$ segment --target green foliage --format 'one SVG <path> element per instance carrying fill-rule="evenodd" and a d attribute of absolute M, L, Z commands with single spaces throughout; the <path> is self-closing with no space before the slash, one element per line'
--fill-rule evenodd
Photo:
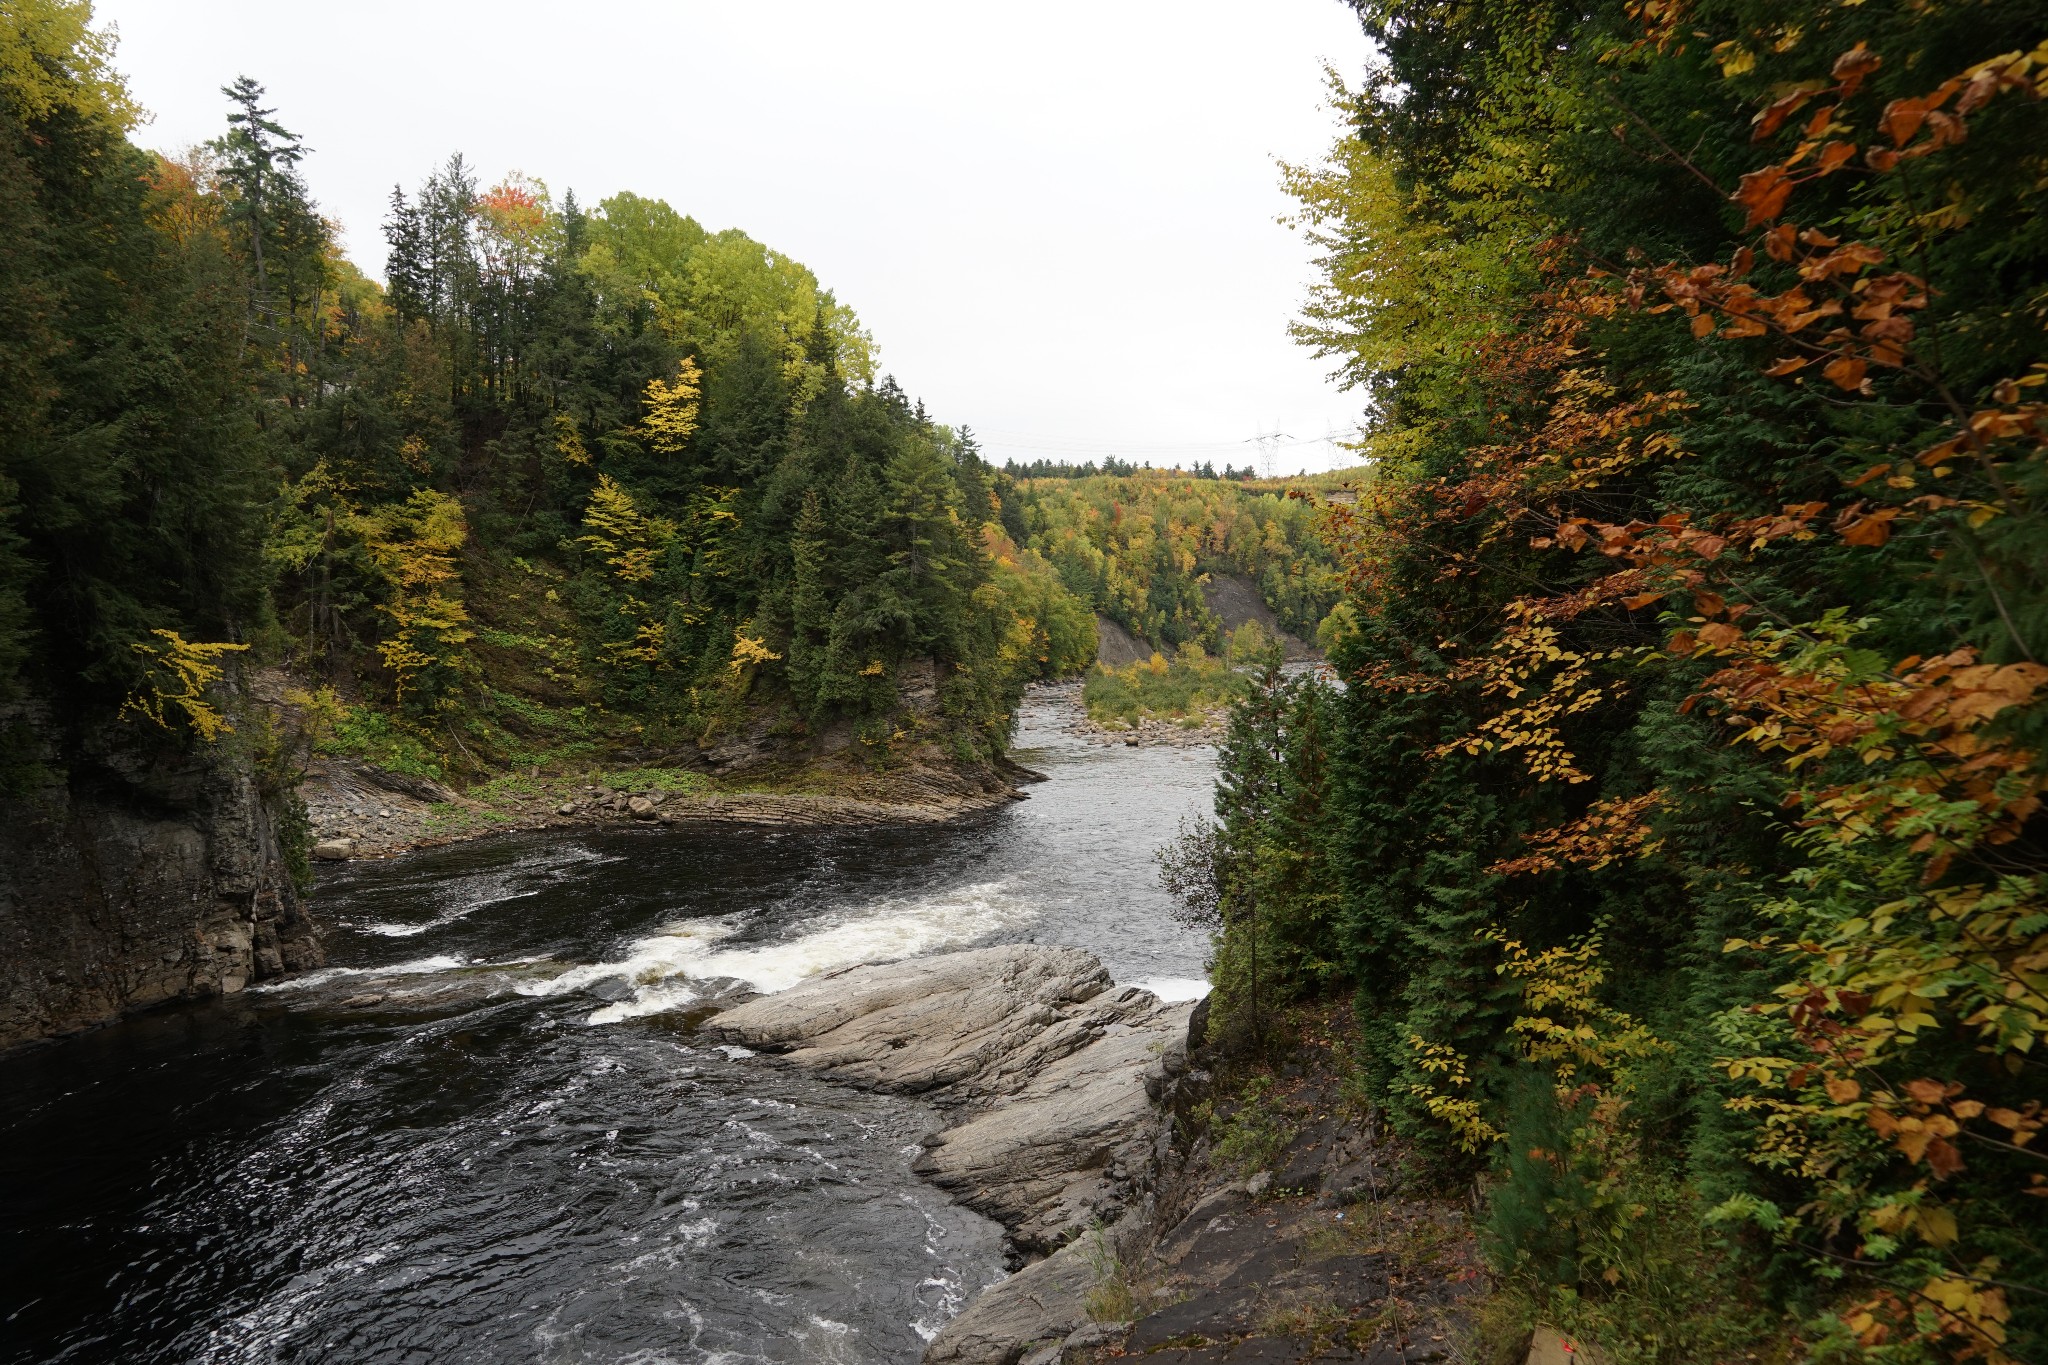
<path fill-rule="evenodd" d="M 1224 1111 L 1206 1111 L 1215 1157 L 1225 1168 L 1245 1177 L 1262 1170 L 1269 1170 L 1295 1136 L 1298 1128 L 1272 1094 L 1272 1079 L 1264 1074 L 1251 1076 Z"/>
<path fill-rule="evenodd" d="M 1327 163 L 1288 172 L 1325 273 L 1299 332 L 1371 397 L 1370 476 L 1332 530 L 1346 597 L 1319 635 L 1347 686 L 1329 699 L 1324 743 L 1286 755 L 1290 726 L 1256 698 L 1227 757 L 1219 811 L 1252 831 L 1274 822 L 1285 773 L 1323 786 L 1286 842 L 1312 875 L 1278 882 L 1261 839 L 1223 839 L 1219 1009 L 1262 993 L 1355 986 L 1366 1085 L 1437 1176 L 1462 1180 L 1498 1162 L 1491 1212 L 1496 1264 L 1533 1313 L 1569 1322 L 1617 1360 L 1720 1359 L 1797 1329 L 1786 1358 L 1844 1360 L 2037 1359 L 2048 1342 L 2037 1155 L 2046 870 L 2039 829 L 2048 645 L 2040 306 L 2048 281 L 2041 170 L 2048 7 L 1638 3 L 1580 8 L 1360 0 L 1381 59 L 1359 89 L 1336 92 L 1345 130 Z"/>
<path fill-rule="evenodd" d="M 994 523 L 984 523 L 983 538 L 993 563 L 990 583 L 980 590 L 983 602 L 993 606 L 1010 623 L 998 650 L 1014 676 L 1035 680 L 1063 677 L 1081 672 L 1094 662 L 1099 646 L 1095 618 L 1083 602 L 1067 589 L 1051 566 L 1035 549 L 1021 549 Z"/>
<path fill-rule="evenodd" d="M 302 896 L 310 895 L 313 888 L 312 849 L 315 841 L 309 812 L 304 801 L 293 792 L 278 801 L 277 833 L 280 847 L 280 857 L 292 886 Z"/>
<path fill-rule="evenodd" d="M 1240 574 L 1250 578 L 1286 628 L 1308 639 L 1336 597 L 1336 583 L 1329 553 L 1316 533 L 1317 513 L 1309 502 L 1178 471 L 1143 470 L 1115 476 L 1055 477 L 999 485 L 1006 519 L 1015 505 L 1017 521 L 1028 529 L 1028 543 L 1046 558 L 1070 590 L 1090 607 L 1165 651 L 1190 642 L 1220 651 L 1219 623 L 1203 601 L 1199 579 L 1207 573 Z"/>
<path fill-rule="evenodd" d="M 110 66 L 115 40 L 111 32 L 94 28 L 91 0 L 14 0 L 0 24 L 0 85 L 12 114 L 25 121 L 40 121 L 66 114 L 118 133 L 126 133 L 141 117 L 120 75 Z"/>
<path fill-rule="evenodd" d="M 315 694 L 297 694 L 290 699 L 301 705 L 316 754 L 360 759 L 388 771 L 442 781 L 448 776 L 438 751 L 413 727 L 389 711 L 369 705 L 351 705 L 340 700 L 329 688 Z"/>
<path fill-rule="evenodd" d="M 124 139 L 134 109 L 106 63 L 109 42 L 90 28 L 89 6 L 50 1 L 9 7 L 0 21 L 0 268 L 0 401 L 10 417 L 0 437 L 0 693 L 32 689 L 74 722 L 103 718 L 142 685 L 147 659 L 132 648 L 167 630 L 193 642 L 232 641 L 261 625 L 265 607 L 257 520 L 263 466 L 255 439 L 257 415 L 240 361 L 242 316 L 228 244 L 203 213 L 188 219 L 192 198 L 177 177 Z"/>
<path fill-rule="evenodd" d="M 616 791 L 640 792 L 659 790 L 678 795 L 690 795 L 709 790 L 710 780 L 700 774 L 669 769 L 628 769 L 602 772 L 596 779 L 597 783 Z"/>
<path fill-rule="evenodd" d="M 1220 749 L 1215 826 L 1188 832 L 1162 860 L 1162 870 L 1194 922 L 1210 921 L 1216 931 L 1212 963 L 1212 1031 L 1229 1045 L 1262 1049 L 1268 1020 L 1286 1003 L 1321 990 L 1335 979 L 1341 957 L 1327 805 L 1331 796 L 1330 748 L 1337 690 L 1316 672 L 1285 675 L 1277 642 L 1258 647 L 1248 633 L 1237 643 L 1248 667 Z"/>
<path fill-rule="evenodd" d="M 1615 1110 L 1586 1098 L 1561 1099 L 1549 1076 L 1533 1071 L 1515 1076 L 1506 1087 L 1506 1128 L 1481 1235 L 1508 1295 L 1525 1305 L 1527 1316 L 1598 1344 L 1604 1358 L 1646 1365 L 1674 1365 L 1739 1350 L 1779 1325 L 1768 1308 L 1746 1299 L 1729 1251 L 1708 1227 L 1699 1194 L 1668 1162 L 1645 1154 Z"/>
<path fill-rule="evenodd" d="M 1223 709 L 1250 690 L 1250 680 L 1224 659 L 1210 657 L 1199 645 L 1185 644 L 1171 661 L 1155 652 L 1149 661 L 1112 669 L 1099 664 L 1086 675 L 1082 700 L 1090 718 L 1098 724 L 1132 726 L 1142 719 L 1200 718 Z"/>

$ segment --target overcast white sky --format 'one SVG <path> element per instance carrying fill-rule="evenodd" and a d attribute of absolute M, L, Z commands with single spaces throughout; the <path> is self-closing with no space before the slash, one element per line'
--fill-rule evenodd
<path fill-rule="evenodd" d="M 516 168 L 591 203 L 621 188 L 661 198 L 713 229 L 734 226 L 807 264 L 876 334 L 884 366 L 941 421 L 974 427 L 991 459 L 1125 457 L 1153 463 L 1251 461 L 1260 432 L 1289 433 L 1277 467 L 1322 469 L 1350 459 L 1317 438 L 1355 426 L 1359 404 L 1285 334 L 1310 274 L 1304 245 L 1274 220 L 1287 209 L 1273 160 L 1317 157 L 1335 133 L 1319 70 L 1326 59 L 1354 79 L 1369 49 L 1341 0 L 1044 0 L 1028 7 L 973 0 L 580 0 L 350 0 L 341 6 L 254 0 L 97 0 L 96 13 L 120 29 L 119 65 L 154 119 L 138 139 L 171 150 L 217 135 L 225 107 L 217 88 L 243 72 L 266 84 L 281 121 L 315 149 L 304 168 L 323 209 L 342 222 L 352 257 L 381 276 L 380 218 L 393 183 L 410 187 L 457 149 L 489 180 Z"/>

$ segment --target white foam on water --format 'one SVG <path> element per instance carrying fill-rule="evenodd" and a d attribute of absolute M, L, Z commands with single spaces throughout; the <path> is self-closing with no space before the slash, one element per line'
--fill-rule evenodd
<path fill-rule="evenodd" d="M 468 959 L 447 955 L 437 955 L 402 963 L 372 967 L 336 967 L 317 970 L 273 983 L 268 983 L 250 988 L 252 993 L 297 990 L 320 986 L 333 981 L 356 977 L 424 974 L 463 968 L 473 965 Z"/>
<path fill-rule="evenodd" d="M 523 993 L 552 995 L 583 989 L 608 978 L 621 979 L 634 988 L 634 997 L 596 1010 L 588 1020 L 594 1024 L 618 1022 L 685 1006 L 703 998 L 689 983 L 717 979 L 736 980 L 761 993 L 777 993 L 819 973 L 862 964 L 892 961 L 970 944 L 1038 917 L 1034 905 L 1008 894 L 1006 882 L 975 883 L 912 899 L 891 899 L 828 916 L 811 931 L 780 942 L 724 947 L 740 930 L 734 916 L 674 923 L 631 945 L 621 961 L 572 968 L 549 981 L 520 986 Z"/>
<path fill-rule="evenodd" d="M 355 927 L 361 932 L 387 937 L 399 938 L 416 936 L 440 925 L 441 921 L 430 921 L 415 925 L 409 925 L 392 922 L 379 922 L 362 924 Z"/>
<path fill-rule="evenodd" d="M 1151 992 L 1165 1002 L 1174 1003 L 1201 999 L 1209 994 L 1212 988 L 1207 979 L 1170 977 L 1154 977 L 1121 984 L 1131 985 Z"/>
<path fill-rule="evenodd" d="M 362 923 L 350 926 L 360 932 L 386 937 L 402 938 L 414 936 L 454 924 L 483 908 L 540 894 L 540 888 L 534 888 L 497 896 L 478 898 L 453 907 L 427 920 L 415 924 L 395 921 L 378 921 Z"/>
<path fill-rule="evenodd" d="M 483 909 L 542 894 L 549 885 L 586 872 L 591 867 L 619 861 L 620 855 L 603 853 L 587 847 L 570 845 L 553 847 L 542 856 L 522 858 L 491 874 L 460 876 L 434 887 L 426 900 L 446 902 L 442 910 L 422 922 L 384 920 L 343 924 L 354 931 L 386 937 L 405 938 L 452 925 Z M 528 885 L 535 876 L 547 879 L 547 885 Z"/>

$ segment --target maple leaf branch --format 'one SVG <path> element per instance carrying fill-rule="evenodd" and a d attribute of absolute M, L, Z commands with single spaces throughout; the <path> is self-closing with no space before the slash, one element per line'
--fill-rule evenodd
<path fill-rule="evenodd" d="M 1699 167 L 1690 157 L 1674 148 L 1650 122 L 1638 113 L 1617 95 L 1612 95 L 1615 105 L 1648 134 L 1672 159 L 1675 163 L 1692 174 L 1725 201 L 1731 197 L 1725 189 Z"/>

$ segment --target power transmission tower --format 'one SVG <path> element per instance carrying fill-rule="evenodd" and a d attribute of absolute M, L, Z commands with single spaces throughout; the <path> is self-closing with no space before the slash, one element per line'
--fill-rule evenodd
<path fill-rule="evenodd" d="M 1269 480 L 1274 477 L 1274 464 L 1278 449 L 1283 443 L 1291 441 L 1291 437 L 1279 429 L 1277 420 L 1274 429 L 1270 434 L 1261 427 L 1259 434 L 1246 442 L 1257 446 L 1261 477 Z"/>

